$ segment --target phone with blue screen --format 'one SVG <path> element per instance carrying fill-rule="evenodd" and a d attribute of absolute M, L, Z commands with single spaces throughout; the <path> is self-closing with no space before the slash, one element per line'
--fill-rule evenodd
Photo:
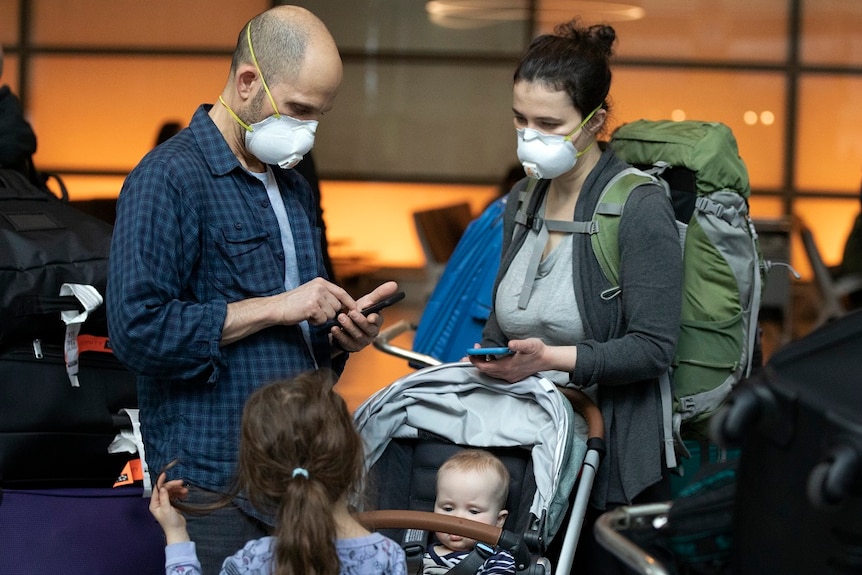
<path fill-rule="evenodd" d="M 469 356 L 484 356 L 488 359 L 497 359 L 511 355 L 516 353 L 507 347 L 480 347 L 478 348 L 471 348 L 466 350 L 466 354 Z"/>

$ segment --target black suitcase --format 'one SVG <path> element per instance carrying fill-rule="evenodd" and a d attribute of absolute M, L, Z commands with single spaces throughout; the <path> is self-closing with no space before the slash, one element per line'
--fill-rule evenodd
<path fill-rule="evenodd" d="M 65 329 L 59 312 L 65 310 L 83 310 L 73 296 L 60 296 L 60 289 L 63 283 L 92 285 L 104 297 L 107 282 L 108 260 L 113 226 L 72 206 L 48 192 L 33 185 L 20 172 L 0 169 L 0 345 L 23 338 L 48 338 L 53 342 L 62 342 Z M 106 306 L 102 305 L 93 310 L 82 329 L 83 333 L 107 336 Z"/>
<path fill-rule="evenodd" d="M 770 573 L 791 574 L 839 574 L 862 573 L 862 312 L 856 312 L 828 324 L 775 353 L 761 373 L 737 388 L 713 426 L 716 438 L 723 443 L 742 444 L 733 533 L 733 573 L 737 575 Z"/>
<path fill-rule="evenodd" d="M 137 454 L 126 453 L 108 454 L 108 447 L 120 431 L 131 428 L 130 419 L 120 410 L 137 407 L 135 377 L 109 352 L 83 352 L 79 359 L 79 387 L 73 387 L 66 372 L 62 347 L 33 340 L 26 343 L 9 345 L 0 349 L 0 488 L 47 487 L 111 487 L 129 460 L 137 458 Z"/>

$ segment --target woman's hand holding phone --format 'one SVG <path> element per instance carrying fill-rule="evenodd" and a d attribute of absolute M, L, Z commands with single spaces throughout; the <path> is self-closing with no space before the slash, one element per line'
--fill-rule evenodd
<path fill-rule="evenodd" d="M 484 361 L 491 361 L 515 354 L 509 347 L 477 347 L 466 350 L 466 353 L 468 357 L 484 356 Z"/>
<path fill-rule="evenodd" d="M 577 346 L 548 346 L 538 338 L 528 338 L 523 340 L 509 340 L 508 345 L 508 354 L 497 354 L 498 349 L 485 349 L 477 347 L 468 351 L 467 359 L 483 374 L 510 382 L 520 381 L 536 373 L 546 370 L 552 370 L 571 371 L 577 360 Z"/>

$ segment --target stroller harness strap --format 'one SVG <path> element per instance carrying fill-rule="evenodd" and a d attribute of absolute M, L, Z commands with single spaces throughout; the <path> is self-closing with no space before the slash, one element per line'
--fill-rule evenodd
<path fill-rule="evenodd" d="M 482 542 L 477 542 L 473 550 L 456 565 L 447 571 L 447 575 L 475 575 L 489 557 L 494 554 L 494 549 Z"/>

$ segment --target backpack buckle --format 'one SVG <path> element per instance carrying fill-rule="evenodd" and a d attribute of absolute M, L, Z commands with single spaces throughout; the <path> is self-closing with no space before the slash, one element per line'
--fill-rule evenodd
<path fill-rule="evenodd" d="M 541 218 L 533 215 L 528 214 L 522 211 L 517 213 L 515 219 L 516 223 L 523 225 L 528 230 L 534 229 L 534 226 L 539 225 L 537 226 L 541 227 Z"/>
<path fill-rule="evenodd" d="M 526 224 L 528 229 L 541 229 L 543 225 L 543 218 L 539 216 L 534 215 L 530 215 L 527 219 L 527 223 Z"/>
<path fill-rule="evenodd" d="M 696 403 L 693 397 L 688 396 L 678 398 L 679 404 L 678 412 L 685 418 L 690 415 L 694 414 L 696 407 Z"/>

